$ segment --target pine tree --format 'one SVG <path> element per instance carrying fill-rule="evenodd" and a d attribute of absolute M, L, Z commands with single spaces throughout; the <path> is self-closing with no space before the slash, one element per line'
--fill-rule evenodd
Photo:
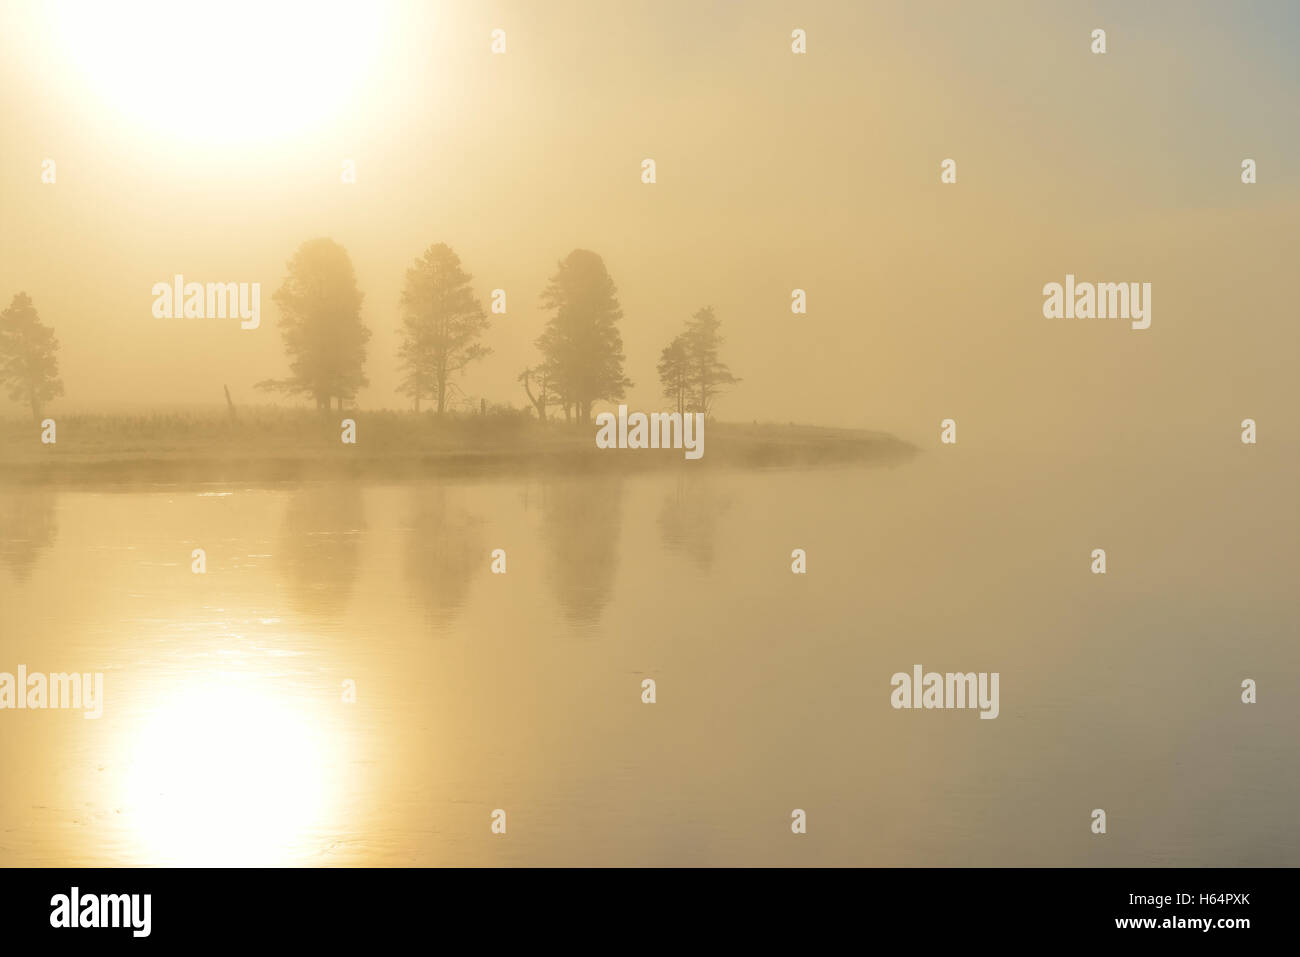
<path fill-rule="evenodd" d="M 10 399 L 28 404 L 35 419 L 40 420 L 46 403 L 63 394 L 63 385 L 58 372 L 58 342 L 52 329 L 43 325 L 31 300 L 26 294 L 19 292 L 0 316 L 0 385 L 8 389 Z"/>
<path fill-rule="evenodd" d="M 719 350 L 725 340 L 719 334 L 720 322 L 710 305 L 698 311 L 687 323 L 683 334 L 688 367 L 687 375 L 691 397 L 692 410 L 710 415 L 715 401 L 722 388 L 741 382 L 719 358 Z"/>
<path fill-rule="evenodd" d="M 273 297 L 281 311 L 281 333 L 290 361 L 290 377 L 283 380 L 268 380 L 257 383 L 258 388 L 313 396 L 318 408 L 327 409 L 336 397 L 340 409 L 345 399 L 352 400 L 359 389 L 369 384 L 363 371 L 370 332 L 361 321 L 360 309 L 363 295 L 359 290 L 350 257 L 342 246 L 329 239 L 317 239 L 303 243 L 288 264 L 288 276 Z"/>
<path fill-rule="evenodd" d="M 686 339 L 684 334 L 679 334 L 662 350 L 657 369 L 663 389 L 663 395 L 675 402 L 677 413 L 684 413 L 687 408 L 690 385 L 690 365 Z"/>
<path fill-rule="evenodd" d="M 421 398 L 427 396 L 435 399 L 438 415 L 444 412 L 451 379 L 469 364 L 490 354 L 490 350 L 477 341 L 488 327 L 488 320 L 469 284 L 472 277 L 463 270 L 459 258 L 449 246 L 440 243 L 430 247 L 407 273 L 401 304 L 403 319 L 398 357 L 404 374 L 398 391 L 413 399 L 418 413 Z"/>
<path fill-rule="evenodd" d="M 549 383 L 567 412 L 571 406 L 579 423 L 590 423 L 593 402 L 622 399 L 632 384 L 623 373 L 623 346 L 617 323 L 622 317 L 615 286 L 600 256 L 588 250 L 574 250 L 562 261 L 541 297 L 541 306 L 554 312 L 537 344 L 542 353 Z"/>

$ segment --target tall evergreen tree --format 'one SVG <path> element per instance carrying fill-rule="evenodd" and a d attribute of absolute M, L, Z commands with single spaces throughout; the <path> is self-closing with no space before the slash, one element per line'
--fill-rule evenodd
<path fill-rule="evenodd" d="M 288 265 L 288 275 L 273 297 L 281 312 L 281 332 L 291 367 L 288 379 L 259 381 L 258 388 L 313 396 L 318 408 L 327 409 L 335 398 L 340 409 L 345 399 L 351 400 L 369 382 L 363 372 L 370 332 L 361 321 L 360 309 L 363 296 L 357 286 L 355 272 L 346 249 L 328 238 L 303 242 Z"/>
<path fill-rule="evenodd" d="M 679 334 L 662 350 L 657 369 L 663 389 L 663 395 L 675 402 L 677 413 L 684 413 L 687 409 L 690 387 L 690 366 L 686 339 L 684 334 Z"/>
<path fill-rule="evenodd" d="M 713 308 L 709 306 L 698 311 L 688 321 L 683 335 L 688 367 L 688 379 L 692 410 L 710 415 L 716 398 L 725 387 L 736 384 L 740 381 L 719 358 L 719 350 L 724 341 L 719 332 L 721 321 L 715 316 Z"/>
<path fill-rule="evenodd" d="M 593 402 L 622 399 L 632 383 L 623 373 L 623 345 L 617 323 L 622 317 L 615 286 L 600 256 L 588 250 L 575 250 L 562 260 L 541 297 L 541 306 L 553 312 L 537 344 L 542 353 L 549 383 L 567 412 L 571 406 L 578 423 L 590 423 Z"/>
<path fill-rule="evenodd" d="M 0 385 L 7 388 L 10 399 L 27 404 L 36 420 L 40 419 L 46 403 L 63 394 L 63 385 L 58 372 L 58 342 L 52 329 L 42 324 L 30 297 L 20 291 L 0 315 Z"/>
<path fill-rule="evenodd" d="M 490 354 L 491 350 L 477 341 L 488 326 L 488 320 L 469 284 L 472 277 L 464 271 L 457 255 L 448 245 L 439 243 L 430 247 L 407 273 L 401 301 L 402 320 L 399 362 L 403 375 L 398 391 L 414 399 L 415 411 L 419 411 L 421 398 L 426 396 L 435 399 L 438 415 L 444 412 L 451 379 L 469 364 Z"/>

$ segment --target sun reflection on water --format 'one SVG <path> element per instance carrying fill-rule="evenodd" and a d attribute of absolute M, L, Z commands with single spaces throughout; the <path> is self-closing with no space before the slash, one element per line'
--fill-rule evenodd
<path fill-rule="evenodd" d="M 274 680 L 253 674 L 193 674 L 150 695 L 152 704 L 128 738 L 122 804 L 138 859 L 150 865 L 207 866 L 271 866 L 305 863 L 313 852 L 312 835 L 331 823 L 338 791 L 339 760 L 327 731 L 321 702 L 298 696 L 291 700 L 279 691 Z"/>

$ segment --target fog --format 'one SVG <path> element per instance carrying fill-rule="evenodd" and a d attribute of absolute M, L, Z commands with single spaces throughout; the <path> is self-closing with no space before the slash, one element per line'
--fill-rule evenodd
<path fill-rule="evenodd" d="M 398 307 L 404 270 L 433 242 L 454 247 L 483 302 L 499 287 L 509 299 L 483 339 L 494 355 L 468 369 L 460 384 L 468 399 L 527 406 L 517 375 L 534 361 L 545 315 L 537 299 L 558 261 L 575 247 L 599 252 L 618 288 L 632 407 L 661 406 L 654 361 L 683 320 L 706 304 L 722 319 L 727 361 L 744 382 L 717 405 L 719 418 L 881 428 L 930 443 L 947 416 L 980 441 L 1145 442 L 1235 427 L 1248 414 L 1293 442 L 1297 335 L 1287 277 L 1297 254 L 1296 83 L 1287 36 L 1298 16 L 1283 5 L 1251 5 L 1248 14 L 1209 4 L 1101 4 L 1087 11 L 1032 4 L 822 4 L 810 9 L 771 3 L 383 4 L 362 22 L 351 8 L 320 7 L 324 27 L 293 27 L 268 40 L 252 7 L 231 7 L 233 21 L 214 36 L 193 14 L 157 12 L 100 26 L 97 60 L 57 6 L 5 5 L 0 91 L 6 147 L 0 155 L 0 294 L 26 291 L 60 340 L 65 393 L 55 412 L 221 406 L 226 384 L 238 403 L 269 401 L 251 386 L 285 371 L 272 294 L 301 242 L 330 236 L 352 255 L 371 338 L 359 408 L 407 407 L 395 390 Z M 1136 332 L 1120 321 L 1044 319 L 1042 287 L 1069 274 L 1098 281 L 1152 283 L 1152 327 Z M 261 282 L 264 317 L 257 331 L 214 319 L 154 319 L 150 287 L 178 273 L 193 281 Z M 173 115 L 149 114 L 116 83 L 124 60 Z M 241 56 L 241 36 L 298 64 L 294 87 L 285 85 L 286 65 Z M 1087 36 L 1096 25 L 1108 29 L 1109 53 L 1092 56 Z M 808 315 L 790 314 L 794 288 L 807 290 Z M 1258 184 L 1239 182 L 1244 157 L 1258 162 Z M 791 55 L 791 29 L 807 31 L 807 54 Z M 957 183 L 940 183 L 940 162 L 956 159 Z M 57 183 L 41 183 L 44 158 L 57 161 Z M 506 30 L 506 53 L 491 53 L 492 30 Z M 657 182 L 640 181 L 644 158 L 656 160 Z M 356 183 L 341 183 L 343 160 L 355 162 Z"/>

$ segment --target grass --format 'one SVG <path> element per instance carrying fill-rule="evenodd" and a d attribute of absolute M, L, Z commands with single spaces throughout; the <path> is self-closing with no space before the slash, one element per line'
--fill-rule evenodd
<path fill-rule="evenodd" d="M 0 481 L 26 484 L 63 482 L 286 481 L 334 477 L 414 478 L 427 475 L 546 470 L 636 470 L 671 467 L 816 467 L 866 462 L 894 464 L 916 452 L 912 446 L 886 433 L 789 425 L 707 423 L 703 459 L 686 462 L 682 450 L 597 450 L 594 427 L 555 422 L 542 426 L 524 410 L 500 408 L 481 415 L 349 410 L 331 412 L 264 406 L 242 408 L 233 420 L 225 410 L 139 415 L 55 414 L 57 443 L 41 444 L 41 428 L 30 419 L 0 419 Z M 347 417 L 356 421 L 357 444 L 342 444 L 340 422 Z"/>

